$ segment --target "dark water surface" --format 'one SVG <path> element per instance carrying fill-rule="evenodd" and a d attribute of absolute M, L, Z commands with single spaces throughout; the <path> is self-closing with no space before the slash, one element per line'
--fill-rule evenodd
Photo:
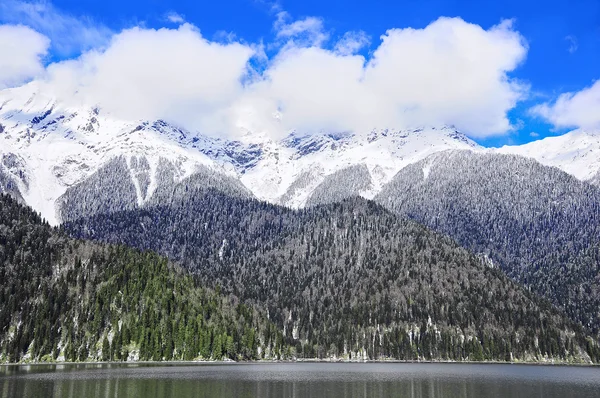
<path fill-rule="evenodd" d="M 575 398 L 600 397 L 600 368 L 497 364 L 415 364 L 393 363 L 261 363 L 257 364 L 186 364 L 182 365 L 144 364 L 121 365 L 113 364 L 0 366 L 0 398 L 25 397 L 213 397 L 217 398 L 226 397 L 404 397 L 419 398 L 428 397 L 451 398 L 482 397 L 497 398 L 514 397 Z"/>

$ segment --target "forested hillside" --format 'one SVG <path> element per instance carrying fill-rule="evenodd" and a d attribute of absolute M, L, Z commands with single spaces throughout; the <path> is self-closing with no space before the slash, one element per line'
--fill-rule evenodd
<path fill-rule="evenodd" d="M 21 165 L 18 158 L 11 154 L 4 154 L 1 156 L 0 169 L 0 194 L 5 193 L 10 195 L 20 202 L 24 202 L 23 198 L 19 190 L 15 175 L 16 174 L 21 180 L 24 185 L 28 183 L 21 169 Z M 2 124 L 0 125 L 0 134 L 3 130 Z"/>
<path fill-rule="evenodd" d="M 373 183 L 368 168 L 363 164 L 358 164 L 338 171 L 326 177 L 322 183 L 318 185 L 310 196 L 307 201 L 306 206 L 312 206 L 337 202 L 355 196 L 359 196 L 359 194 L 373 188 Z"/>
<path fill-rule="evenodd" d="M 461 245 L 487 257 L 518 282 L 547 298 L 557 305 L 563 307 L 570 316 L 596 334 L 600 333 L 600 263 L 598 253 L 600 242 L 600 189 L 577 179 L 556 168 L 544 166 L 534 160 L 513 155 L 484 154 L 467 151 L 448 151 L 433 155 L 400 171 L 374 200 L 393 211 L 455 238 Z"/>
<path fill-rule="evenodd" d="M 254 200 L 227 196 L 214 191 L 191 190 L 169 205 L 95 216 L 64 225 L 75 236 L 122 243 L 143 249 L 151 249 L 178 261 L 210 286 L 235 295 L 245 302 L 266 307 L 271 320 L 284 331 L 286 339 L 297 339 L 296 352 L 299 357 L 320 357 L 479 360 L 540 360 L 548 357 L 565 360 L 598 360 L 598 346 L 575 325 L 546 302 L 514 283 L 485 259 L 476 257 L 449 238 L 433 232 L 414 222 L 401 219 L 373 202 L 357 199 L 296 211 Z"/>
<path fill-rule="evenodd" d="M 58 198 L 56 205 L 61 221 L 68 221 L 96 214 L 103 214 L 121 210 L 138 208 L 150 203 L 169 203 L 173 197 L 178 197 L 187 190 L 215 188 L 231 196 L 252 197 L 250 191 L 238 180 L 222 173 L 201 165 L 195 165 L 193 170 L 186 176 L 182 166 L 164 158 L 159 158 L 155 171 L 151 168 L 146 157 L 142 156 L 128 158 L 123 155 L 112 159 L 86 179 L 68 188 L 64 194 Z M 0 173 L 0 183 L 2 177 Z"/>
<path fill-rule="evenodd" d="M 199 287 L 196 281 L 164 258 L 151 252 L 141 252 L 121 246 L 109 246 L 71 239 L 44 223 L 37 214 L 5 195 L 0 195 L 0 362 L 65 360 L 70 361 L 101 360 L 121 360 L 222 359 L 227 358 L 236 359 L 280 358 L 291 355 L 283 342 L 283 335 L 258 311 L 213 291 Z"/>

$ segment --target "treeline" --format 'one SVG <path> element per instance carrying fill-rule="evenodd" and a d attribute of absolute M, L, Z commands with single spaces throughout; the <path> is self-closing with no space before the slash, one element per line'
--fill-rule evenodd
<path fill-rule="evenodd" d="M 245 303 L 265 308 L 271 320 L 283 331 L 285 341 L 295 345 L 295 354 L 300 357 L 319 357 L 476 360 L 541 360 L 545 358 L 579 361 L 599 360 L 598 344 L 552 305 L 507 278 L 503 272 L 459 246 L 451 239 L 433 232 L 416 223 L 399 218 L 374 202 L 358 199 L 296 211 L 254 200 L 232 197 L 213 191 L 189 190 L 168 205 L 96 216 L 65 224 L 65 228 L 78 237 L 122 243 L 145 250 L 154 250 L 179 262 L 208 285 L 238 297 Z"/>
<path fill-rule="evenodd" d="M 214 291 L 200 287 L 198 282 L 164 258 L 151 252 L 141 252 L 121 246 L 108 246 L 70 239 L 47 225 L 37 214 L 5 195 L 0 195 L 0 361 L 15 362 L 19 361 L 154 360 L 230 359 L 239 360 L 291 357 L 294 348 L 284 344 L 283 334 L 256 309 Z"/>
<path fill-rule="evenodd" d="M 375 329 L 368 334 L 355 335 L 351 333 L 337 344 L 333 343 L 328 347 L 318 344 L 303 344 L 299 341 L 294 349 L 298 358 L 334 358 L 382 360 L 386 359 L 411 361 L 424 360 L 479 361 L 534 361 L 551 359 L 577 362 L 582 359 L 580 349 L 576 339 L 565 339 L 554 331 L 542 331 L 538 336 L 520 336 L 525 341 L 520 341 L 518 335 L 508 339 L 504 333 L 487 332 L 465 337 L 460 330 L 445 328 L 441 331 L 434 326 L 424 323 L 420 326 L 414 325 L 410 328 L 395 326 L 384 331 Z M 589 359 L 596 363 L 600 360 L 600 351 L 592 339 L 587 339 L 585 348 L 589 354 Z M 534 347 L 537 340 L 538 350 L 528 351 L 527 347 Z M 353 343 L 348 346 L 349 341 Z"/>

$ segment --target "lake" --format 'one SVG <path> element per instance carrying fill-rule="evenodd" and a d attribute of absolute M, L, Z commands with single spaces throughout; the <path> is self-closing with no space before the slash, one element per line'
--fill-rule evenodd
<path fill-rule="evenodd" d="M 577 367 L 497 364 L 371 363 L 244 363 L 240 364 L 105 364 L 0 366 L 0 398 L 30 397 L 178 397 L 349 397 L 402 397 L 421 398 L 428 397 L 451 398 L 482 397 L 492 398 L 517 397 L 572 398 L 600 397 L 600 367 Z"/>

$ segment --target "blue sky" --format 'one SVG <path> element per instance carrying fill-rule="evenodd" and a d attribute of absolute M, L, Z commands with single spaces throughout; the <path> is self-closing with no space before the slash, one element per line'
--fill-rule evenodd
<path fill-rule="evenodd" d="M 505 20 L 512 20 L 511 31 L 517 32 L 525 42 L 526 54 L 516 67 L 505 72 L 509 78 L 521 83 L 527 90 L 514 105 L 505 110 L 512 127 L 501 132 L 474 136 L 479 143 L 493 146 L 526 142 L 550 135 L 556 135 L 577 127 L 600 127 L 600 122 L 590 112 L 594 111 L 600 89 L 585 93 L 600 76 L 600 0 L 566 1 L 460 1 L 319 1 L 315 0 L 270 2 L 254 0 L 208 2 L 188 1 L 121 1 L 57 0 L 30 5 L 42 5 L 45 11 L 33 18 L 31 13 L 19 13 L 14 9 L 28 3 L 12 0 L 6 0 L 6 5 L 0 9 L 0 23 L 26 25 L 50 39 L 51 44 L 43 59 L 45 65 L 77 57 L 86 50 L 106 48 L 112 35 L 136 26 L 146 29 L 176 28 L 183 21 L 196 27 L 204 39 L 219 42 L 234 42 L 255 47 L 262 44 L 263 55 L 250 61 L 259 70 L 268 69 L 271 62 L 287 47 L 282 38 L 292 39 L 279 33 L 283 30 L 275 21 L 285 11 L 285 26 L 312 18 L 320 22 L 319 29 L 328 38 L 315 45 L 331 50 L 346 32 L 359 32 L 369 39 L 369 43 L 355 51 L 368 61 L 381 44 L 380 36 L 390 29 L 424 29 L 440 17 L 458 17 L 487 31 Z M 564 93 L 573 93 L 566 100 L 571 101 L 558 108 L 554 102 Z M 50 28 L 57 16 L 64 19 L 65 29 Z M 546 103 L 546 112 L 532 113 L 531 108 Z M 580 116 L 581 104 L 592 110 Z M 88 35 L 71 28 L 76 22 Z M 585 95 L 572 99 L 582 90 Z M 300 36 L 293 36 L 296 46 Z"/>

